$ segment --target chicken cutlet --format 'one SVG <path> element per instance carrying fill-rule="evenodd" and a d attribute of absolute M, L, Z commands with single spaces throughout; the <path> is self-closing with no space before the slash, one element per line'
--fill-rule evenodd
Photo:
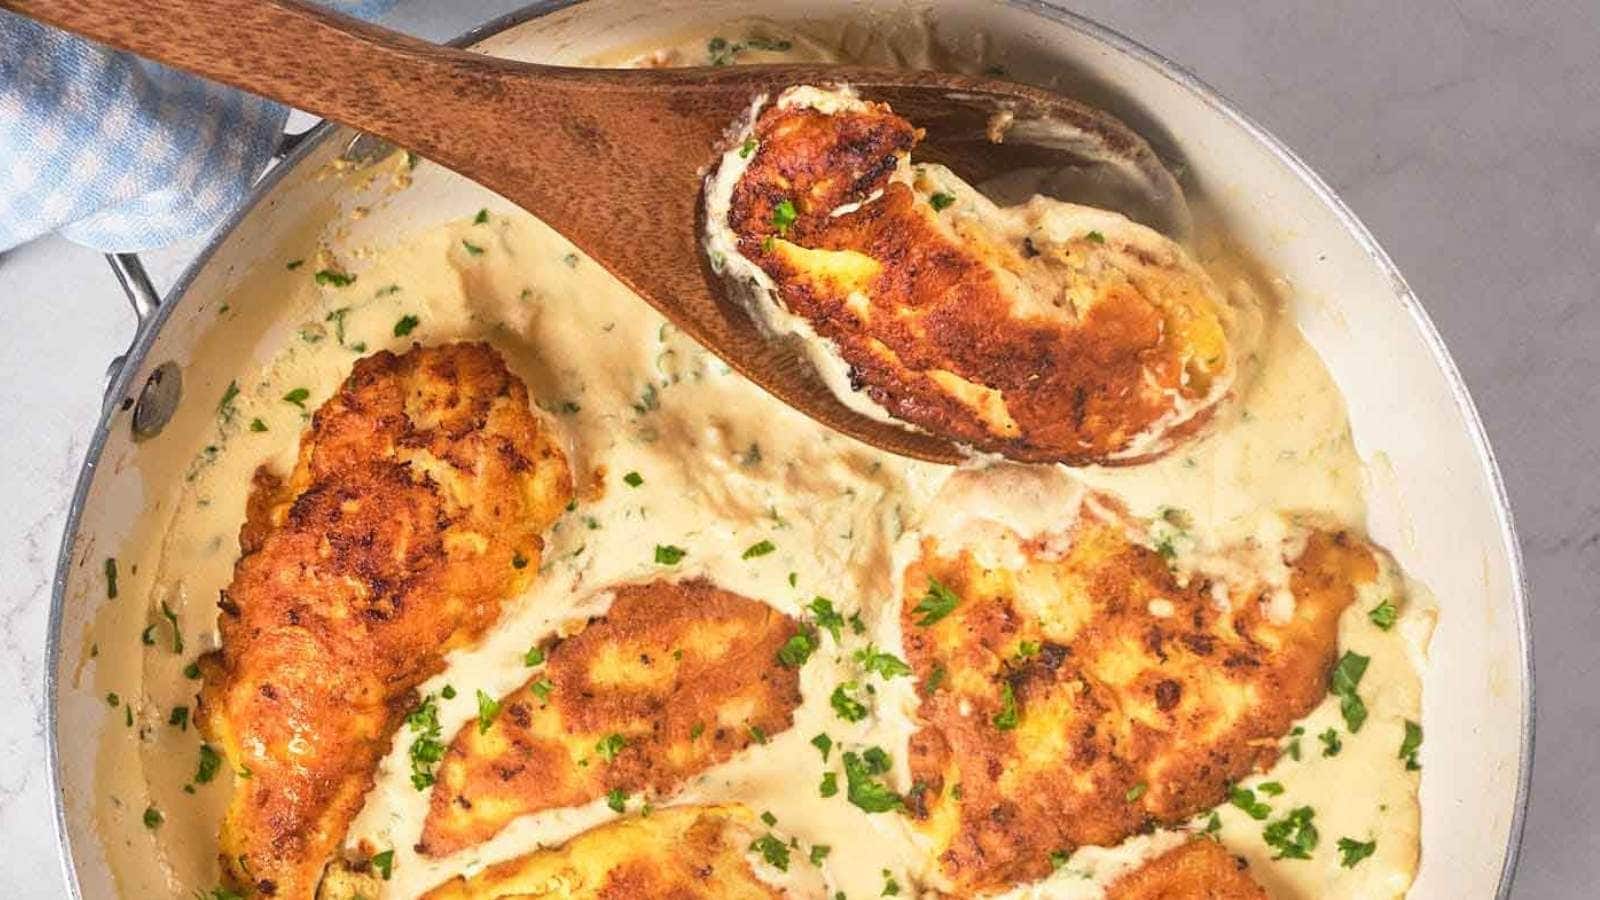
<path fill-rule="evenodd" d="M 1267 900 L 1268 894 L 1250 875 L 1244 860 L 1229 853 L 1220 842 L 1203 837 L 1189 840 L 1147 861 L 1139 868 L 1119 878 L 1107 887 L 1106 900 Z"/>
<path fill-rule="evenodd" d="M 423 900 L 492 900 L 533 897 L 561 900 L 637 900 L 641 898 L 718 898 L 780 898 L 789 895 L 757 877 L 748 848 L 761 832 L 754 815 L 743 805 L 666 807 L 644 815 L 617 820 L 578 835 L 561 846 L 498 863 L 469 878 L 459 876 L 426 893 Z"/>
<path fill-rule="evenodd" d="M 544 532 L 573 494 L 567 461 L 548 430 L 530 410 L 527 389 L 487 344 L 460 343 L 366 357 L 315 415 L 302 439 L 297 464 L 286 480 L 258 471 L 241 536 L 242 556 L 219 602 L 221 647 L 201 660 L 204 679 L 197 721 L 236 778 L 221 830 L 219 855 L 226 881 L 252 896 L 311 898 L 360 805 L 420 682 L 440 670 L 444 653 L 475 640 L 497 617 L 502 601 L 525 587 L 537 572 Z"/>
<path fill-rule="evenodd" d="M 1155 457 L 1199 430 L 1235 378 L 1227 303 L 1203 270 L 1173 241 L 1114 212 L 1038 198 L 1020 207 L 998 208 L 941 167 L 909 163 L 921 132 L 883 104 L 860 101 L 848 89 L 791 88 L 757 117 L 745 141 L 727 154 L 708 187 L 708 245 L 714 265 L 752 288 L 757 308 L 775 328 L 824 339 L 838 358 L 828 381 L 847 404 L 1020 461 L 1125 464 Z"/>
<path fill-rule="evenodd" d="M 1076 487 L 1076 500 L 1038 497 L 1036 509 L 1016 511 L 1015 496 L 996 495 L 988 509 L 956 527 L 912 537 L 915 556 L 903 573 L 902 639 L 919 683 L 918 727 L 910 741 L 911 813 L 935 850 L 939 870 L 959 894 L 985 893 L 1049 875 L 1052 856 L 1085 845 L 1112 846 L 1153 826 L 1175 826 L 1222 801 L 1230 784 L 1275 762 L 1281 737 L 1326 696 L 1342 610 L 1381 575 L 1375 550 L 1349 531 L 1290 525 L 1288 539 L 1262 552 L 1279 557 L 1286 573 L 1276 586 L 1264 576 L 1212 578 L 1204 568 L 1181 572 L 1147 539 L 1146 525 L 1120 512 L 1114 500 Z M 953 507 L 982 509 L 971 495 L 951 500 Z M 1044 489 L 1050 473 L 1028 473 L 1029 483 Z M 962 473 L 969 485 L 992 475 Z M 1045 510 L 1058 510 L 1062 520 L 1048 524 Z"/>
<path fill-rule="evenodd" d="M 485 728 L 471 721 L 455 737 L 440 766 L 418 850 L 439 857 L 490 838 L 516 817 L 548 809 L 584 804 L 608 795 L 666 796 L 692 776 L 789 727 L 800 699 L 798 668 L 782 664 L 778 653 L 800 631 L 797 622 L 763 603 L 725 591 L 701 579 L 681 582 L 657 581 L 618 587 L 608 613 L 546 651 L 546 663 L 526 684 L 500 702 L 502 713 Z"/>

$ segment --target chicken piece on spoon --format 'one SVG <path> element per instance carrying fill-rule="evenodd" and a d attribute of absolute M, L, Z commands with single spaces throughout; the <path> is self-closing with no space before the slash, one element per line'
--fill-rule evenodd
<path fill-rule="evenodd" d="M 1039 197 L 1019 206 L 999 208 L 941 166 L 912 164 L 910 155 L 922 133 L 883 104 L 860 100 L 848 89 L 795 87 L 764 108 L 726 154 L 707 186 L 707 246 L 713 268 L 729 275 L 773 331 L 799 334 L 813 343 L 812 357 L 839 398 L 859 411 L 953 439 L 977 450 L 1035 463 L 1130 464 L 1158 456 L 1199 431 L 1233 382 L 1235 367 L 1229 332 L 1232 311 L 1204 271 L 1172 240 L 1115 212 Z"/>

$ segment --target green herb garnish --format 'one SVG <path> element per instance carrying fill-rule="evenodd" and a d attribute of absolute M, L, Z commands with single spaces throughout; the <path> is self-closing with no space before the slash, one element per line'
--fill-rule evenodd
<path fill-rule="evenodd" d="M 854 698 L 850 692 L 857 688 L 857 684 L 853 682 L 847 682 L 837 686 L 830 697 L 830 704 L 839 717 L 848 722 L 855 722 L 860 721 L 866 717 L 868 713 L 866 706 Z"/>
<path fill-rule="evenodd" d="M 890 768 L 888 756 L 881 749 L 871 748 L 863 756 L 847 751 L 842 755 L 847 785 L 846 795 L 849 802 L 868 813 L 888 812 L 902 808 L 903 802 L 900 796 L 874 777 L 887 772 Z"/>
<path fill-rule="evenodd" d="M 817 648 L 817 642 L 815 636 L 811 633 L 801 631 L 789 638 L 777 653 L 777 659 L 783 665 L 789 668 L 799 668 L 805 663 Z"/>
<path fill-rule="evenodd" d="M 873 644 L 869 644 L 865 649 L 856 651 L 852 657 L 867 671 L 876 673 L 886 680 L 901 676 L 909 676 L 912 671 L 907 664 L 892 654 L 880 651 Z"/>
<path fill-rule="evenodd" d="M 1353 734 L 1358 733 L 1367 718 L 1367 710 L 1357 691 L 1357 687 L 1370 661 L 1369 657 L 1346 651 L 1335 666 L 1330 683 L 1330 692 L 1341 699 L 1341 712 L 1346 722 L 1348 730 Z"/>
<path fill-rule="evenodd" d="M 772 541 L 764 539 L 748 547 L 743 553 L 741 559 L 747 560 L 767 555 L 775 551 L 775 545 Z"/>
<path fill-rule="evenodd" d="M 323 269 L 317 271 L 314 276 L 315 282 L 319 285 L 324 285 L 336 287 L 345 287 L 357 281 L 357 276 L 332 269 Z"/>
<path fill-rule="evenodd" d="M 1398 758 L 1405 761 L 1405 768 L 1409 771 L 1421 770 L 1418 756 L 1423 740 L 1423 733 L 1420 724 L 1408 719 L 1405 723 L 1404 736 L 1398 752 Z"/>
<path fill-rule="evenodd" d="M 392 330 L 395 337 L 403 337 L 409 335 L 417 326 L 420 322 L 419 316 L 411 315 L 406 315 L 397 320 Z"/>
<path fill-rule="evenodd" d="M 949 615 L 959 603 L 959 598 L 948 588 L 936 579 L 930 578 L 925 594 L 913 609 L 914 613 L 919 616 L 915 623 L 921 627 L 929 627 Z"/>
<path fill-rule="evenodd" d="M 479 688 L 476 693 L 478 712 L 477 718 L 479 735 L 487 732 L 501 711 L 501 703 Z"/>
<path fill-rule="evenodd" d="M 1369 611 L 1368 616 L 1370 622 L 1381 630 L 1386 631 L 1390 630 L 1397 620 L 1398 611 L 1395 605 L 1389 600 L 1385 600 L 1376 607 Z"/>
<path fill-rule="evenodd" d="M 310 397 L 309 389 L 302 387 L 298 387 L 289 391 L 282 397 L 283 401 L 304 409 L 306 400 Z"/>
<path fill-rule="evenodd" d="M 1313 822 L 1315 812 L 1310 806 L 1302 806 L 1292 810 L 1282 819 L 1268 824 L 1263 831 L 1263 838 L 1267 845 L 1277 851 L 1276 859 L 1308 859 L 1318 843 L 1319 837 Z"/>
<path fill-rule="evenodd" d="M 666 565 L 676 565 L 687 555 L 687 551 L 682 548 L 671 545 L 656 545 L 654 553 L 654 559 L 657 564 Z"/>
<path fill-rule="evenodd" d="M 932 193 L 928 201 L 935 211 L 940 211 L 954 204 L 957 198 L 951 194 L 942 192 Z"/>
<path fill-rule="evenodd" d="M 789 847 L 780 840 L 769 833 L 753 841 L 749 849 L 760 854 L 766 863 L 782 871 L 788 871 L 790 859 Z"/>

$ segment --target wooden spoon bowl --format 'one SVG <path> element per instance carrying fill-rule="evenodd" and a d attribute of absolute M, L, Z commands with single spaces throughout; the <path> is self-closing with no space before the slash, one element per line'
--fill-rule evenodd
<path fill-rule="evenodd" d="M 891 453 L 953 465 L 966 459 L 964 450 L 939 437 L 861 416 L 841 403 L 792 343 L 770 340 L 741 305 L 728 299 L 700 249 L 701 191 L 706 169 L 756 98 L 795 84 L 849 83 L 866 99 L 883 101 L 928 132 L 922 158 L 943 163 L 976 184 L 1018 169 L 1091 173 L 1077 183 L 1119 181 L 1124 213 L 1169 233 L 1181 233 L 1188 221 L 1180 189 L 1146 143 L 1115 118 L 1039 88 L 993 79 L 945 73 L 830 65 L 781 65 L 619 70 L 533 65 L 442 47 L 291 0 L 0 0 L 2 7 L 166 64 L 284 102 L 392 141 L 490 188 L 548 223 L 673 322 L 751 380 L 821 423 Z M 1002 144 L 990 139 L 999 113 L 1011 124 Z"/>

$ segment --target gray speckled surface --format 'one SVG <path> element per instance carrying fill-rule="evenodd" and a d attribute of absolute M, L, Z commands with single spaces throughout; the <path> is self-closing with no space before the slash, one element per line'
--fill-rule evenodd
<path fill-rule="evenodd" d="M 1524 850 L 1513 897 L 1594 897 L 1600 880 L 1600 716 L 1600 587 L 1600 292 L 1600 4 L 1592 0 L 1539 0 L 1534 4 L 1481 0 L 1237 0 L 1233 2 L 1084 0 L 1068 4 L 1183 63 L 1296 149 L 1360 215 L 1401 267 L 1447 340 L 1483 415 L 1508 484 L 1528 566 L 1539 686 L 1537 754 Z M 41 681 L 49 577 L 72 485 L 97 411 L 105 363 L 125 346 L 133 321 L 97 254 L 48 239 L 0 257 L 0 307 L 8 318 L 1 345 L 0 478 L 10 513 L 0 521 L 0 707 L 0 873 L 8 897 L 50 897 L 62 894 L 44 776 Z M 521 4 L 507 1 L 418 3 L 401 8 L 399 25 L 436 38 Z M 169 284 L 195 247 L 182 247 L 150 257 L 159 286 Z"/>

